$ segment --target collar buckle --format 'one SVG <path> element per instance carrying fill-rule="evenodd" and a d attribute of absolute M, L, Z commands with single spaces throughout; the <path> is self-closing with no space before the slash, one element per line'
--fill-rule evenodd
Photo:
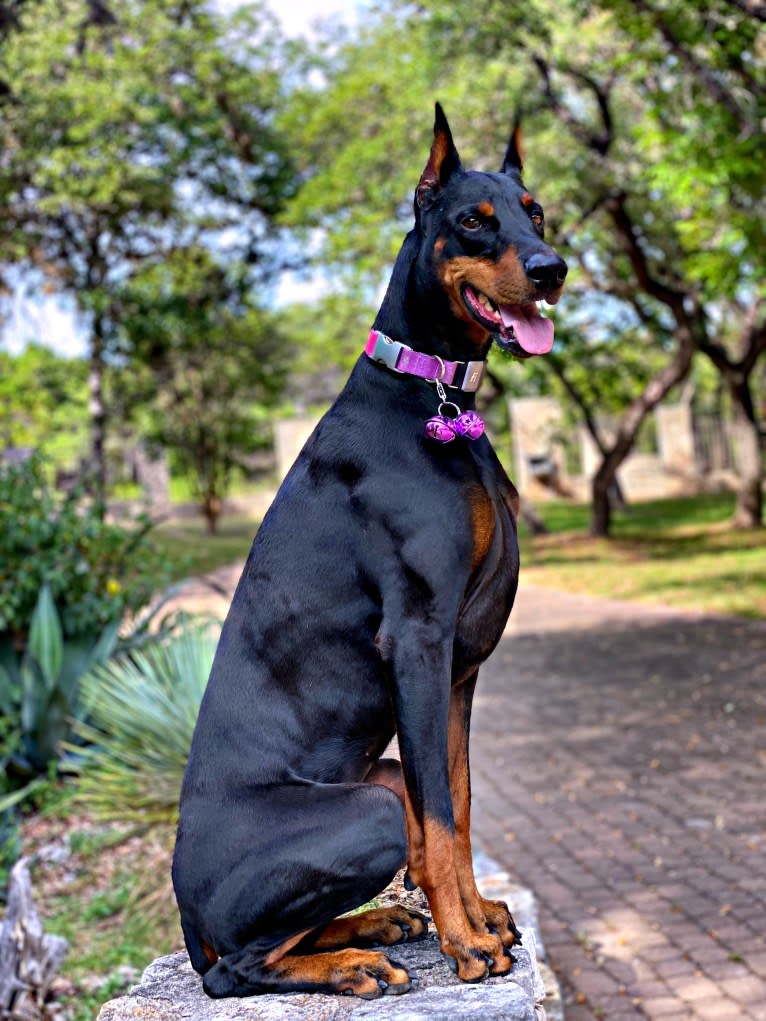
<path fill-rule="evenodd" d="M 375 331 L 376 337 L 374 346 L 369 353 L 369 357 L 374 361 L 382 363 L 391 370 L 398 372 L 402 374 L 402 370 L 397 369 L 397 363 L 404 345 L 399 342 L 394 341 L 380 331 Z"/>

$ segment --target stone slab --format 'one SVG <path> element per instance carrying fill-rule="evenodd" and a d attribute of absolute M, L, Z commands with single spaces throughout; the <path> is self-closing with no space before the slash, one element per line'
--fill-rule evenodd
<path fill-rule="evenodd" d="M 98 1016 L 98 1021 L 229 1021 L 375 1021 L 426 1021 L 449 1018 L 453 1021 L 545 1021 L 546 1015 L 542 1003 L 545 991 L 536 961 L 534 931 L 527 930 L 522 947 L 513 949 L 514 966 L 510 977 L 491 978 L 480 984 L 466 985 L 455 977 L 442 956 L 436 935 L 432 933 L 426 939 L 392 948 L 389 953 L 418 979 L 411 993 L 396 997 L 386 996 L 374 1001 L 364 1001 L 357 998 L 317 994 L 268 995 L 220 1000 L 209 999 L 202 990 L 201 980 L 192 969 L 184 952 L 157 959 L 148 967 L 139 984 L 127 995 L 105 1003 Z"/>

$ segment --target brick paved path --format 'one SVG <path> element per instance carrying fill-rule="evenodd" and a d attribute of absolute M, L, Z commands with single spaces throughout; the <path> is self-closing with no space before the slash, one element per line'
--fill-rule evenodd
<path fill-rule="evenodd" d="M 716 618 L 527 588 L 519 594 L 507 635 L 480 674 L 472 731 L 473 834 L 480 847 L 536 895 L 548 956 L 564 988 L 567 1021 L 766 1021 L 766 623 Z M 189 608 L 225 615 L 242 563 L 215 571 L 214 579 L 229 595 L 215 598 L 205 586 L 193 585 L 178 602 Z"/>
<path fill-rule="evenodd" d="M 480 676 L 472 731 L 473 829 L 479 845 L 536 894 L 549 958 L 564 987 L 567 1021 L 643 1021 L 733 1021 L 766 1018 L 766 624 L 705 617 L 530 589 L 521 592 L 508 634 Z"/>

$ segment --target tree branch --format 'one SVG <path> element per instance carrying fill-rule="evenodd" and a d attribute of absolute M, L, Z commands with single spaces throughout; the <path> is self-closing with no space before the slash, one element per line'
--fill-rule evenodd
<path fill-rule="evenodd" d="M 663 37 L 670 49 L 687 68 L 710 96 L 713 101 L 726 108 L 733 116 L 742 131 L 751 131 L 752 127 L 743 116 L 743 112 L 734 100 L 731 94 L 708 68 L 701 64 L 692 52 L 677 35 L 668 23 L 662 12 L 657 10 L 646 0 L 634 0 L 634 6 L 648 16 Z"/>
<path fill-rule="evenodd" d="M 766 22 L 766 4 L 760 0 L 727 0 L 731 5 L 737 8 L 746 14 L 761 21 Z"/>
<path fill-rule="evenodd" d="M 608 153 L 613 141 L 613 122 L 610 110 L 608 92 L 591 77 L 576 69 L 566 68 L 565 72 L 588 86 L 594 94 L 601 114 L 603 131 L 600 133 L 592 132 L 575 117 L 562 101 L 560 96 L 554 87 L 549 63 L 539 54 L 531 53 L 531 59 L 539 71 L 543 84 L 543 92 L 549 106 L 579 141 L 602 157 Z"/>
<path fill-rule="evenodd" d="M 605 206 L 616 229 L 637 280 L 642 290 L 670 308 L 677 319 L 686 319 L 683 310 L 683 303 L 686 293 L 670 286 L 657 278 L 650 269 L 649 260 L 636 232 L 632 218 L 627 209 L 627 195 L 622 191 L 612 196 Z"/>

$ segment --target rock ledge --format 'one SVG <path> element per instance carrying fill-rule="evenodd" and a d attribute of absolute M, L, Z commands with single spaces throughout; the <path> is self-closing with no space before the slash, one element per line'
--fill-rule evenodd
<path fill-rule="evenodd" d="M 417 976 L 417 986 L 408 994 L 365 1001 L 352 997 L 315 994 L 268 995 L 218 1000 L 209 999 L 203 991 L 200 978 L 192 969 L 184 952 L 157 959 L 147 968 L 139 984 L 126 995 L 104 1004 L 96 1021 L 422 1021 L 547 1021 L 546 1006 L 552 1002 L 551 1021 L 558 1015 L 556 982 L 545 968 L 548 999 L 538 964 L 535 907 L 531 892 L 511 886 L 509 879 L 491 860 L 477 854 L 477 879 L 483 895 L 506 899 L 523 934 L 523 946 L 513 949 L 514 965 L 510 976 L 489 979 L 477 985 L 462 984 L 453 974 L 440 953 L 437 936 L 432 932 L 424 940 L 383 949 Z"/>

